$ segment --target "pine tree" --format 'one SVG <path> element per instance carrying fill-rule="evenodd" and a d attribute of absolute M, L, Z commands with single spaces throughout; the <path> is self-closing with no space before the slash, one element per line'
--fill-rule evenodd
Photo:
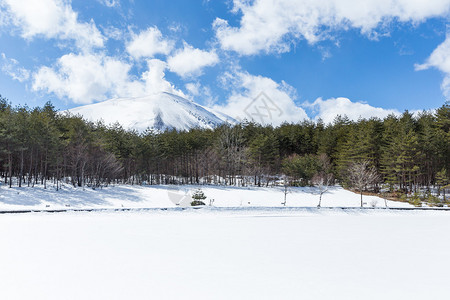
<path fill-rule="evenodd" d="M 391 116 L 385 121 L 384 142 L 382 158 L 382 171 L 386 180 L 391 186 L 398 185 L 400 189 L 406 192 L 409 190 L 411 193 L 413 189 L 417 184 L 417 179 L 420 175 L 420 168 L 418 163 L 423 160 L 423 154 L 420 150 L 418 134 L 416 132 L 416 122 L 410 113 L 405 112 L 400 119 Z"/>
<path fill-rule="evenodd" d="M 271 133 L 267 134 L 260 134 L 253 138 L 249 145 L 248 150 L 249 164 L 254 167 L 250 169 L 254 175 L 255 185 L 261 186 L 261 179 L 263 175 L 271 173 L 278 162 L 279 158 L 278 149 L 278 142 L 275 136 Z"/>
<path fill-rule="evenodd" d="M 196 206 L 205 205 L 205 204 L 204 200 L 208 197 L 206 197 L 201 189 L 199 189 L 195 191 L 192 196 L 193 201 L 191 202 L 191 206 Z"/>

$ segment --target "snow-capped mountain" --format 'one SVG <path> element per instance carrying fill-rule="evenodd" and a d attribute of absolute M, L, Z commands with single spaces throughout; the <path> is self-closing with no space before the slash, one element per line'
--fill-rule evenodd
<path fill-rule="evenodd" d="M 125 129 L 135 129 L 141 132 L 149 128 L 159 131 L 163 131 L 167 129 L 188 130 L 192 128 L 200 128 L 211 129 L 220 125 L 226 122 L 235 123 L 234 119 L 224 114 L 215 112 L 211 109 L 202 106 L 192 101 L 170 93 L 164 92 L 148 96 L 135 98 L 116 98 L 93 104 L 78 107 L 68 110 L 71 114 L 80 115 L 89 120 L 94 121 L 102 119 L 107 124 L 112 124 L 118 121 Z"/>

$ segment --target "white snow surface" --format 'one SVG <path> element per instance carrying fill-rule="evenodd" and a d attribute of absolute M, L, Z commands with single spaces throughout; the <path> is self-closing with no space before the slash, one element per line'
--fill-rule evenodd
<path fill-rule="evenodd" d="M 208 209 L 171 211 L 35 213 L 0 215 L 0 299 L 67 299 L 324 299 L 447 299 L 450 294 L 450 262 L 448 258 L 450 222 L 450 213 L 445 211 L 335 210 L 300 209 L 294 210 L 275 210 L 268 208 L 264 210 L 217 211 Z"/>
<path fill-rule="evenodd" d="M 47 190 L 40 186 L 33 187 L 9 188 L 4 185 L 0 185 L 0 210 L 48 210 L 72 208 L 159 208 L 188 207 L 192 199 L 192 194 L 200 187 L 207 198 L 204 202 L 209 205 L 213 198 L 212 207 L 283 207 L 284 197 L 284 187 L 235 187 L 231 186 L 197 185 L 145 185 L 141 186 L 133 185 L 124 185 L 110 186 L 94 190 L 90 188 L 75 188 L 70 185 L 65 185 L 57 192 L 54 185 L 49 184 Z M 322 197 L 322 207 L 360 207 L 360 195 L 336 186 L 331 188 Z M 317 207 L 319 200 L 318 189 L 314 187 L 295 187 L 288 190 L 286 207 Z M 385 200 L 375 196 L 363 196 L 364 207 L 374 207 L 381 208 L 385 207 Z M 387 201 L 388 207 L 413 207 L 407 203 L 392 201 Z"/>
<path fill-rule="evenodd" d="M 188 130 L 194 128 L 212 129 L 226 122 L 236 123 L 234 119 L 222 113 L 216 112 L 209 108 L 200 105 L 192 101 L 170 93 L 163 92 L 143 97 L 131 98 L 117 98 L 108 100 L 98 103 L 73 108 L 68 110 L 71 114 L 83 116 L 86 120 L 95 121 L 102 120 L 108 125 L 118 122 L 126 129 L 134 129 L 141 132 L 149 128 L 158 131 L 163 131 L 167 129 Z"/>

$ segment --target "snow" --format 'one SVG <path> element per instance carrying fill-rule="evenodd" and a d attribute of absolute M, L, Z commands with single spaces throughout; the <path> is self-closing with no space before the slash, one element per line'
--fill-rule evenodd
<path fill-rule="evenodd" d="M 132 98 L 120 98 L 112 99 L 99 103 L 77 107 L 69 110 L 69 112 L 76 115 L 79 114 L 88 120 L 95 121 L 102 119 L 107 125 L 119 122 L 126 129 L 133 129 L 142 132 L 149 127 L 157 131 L 163 131 L 167 129 L 187 130 L 198 127 L 198 128 L 211 129 L 226 122 L 236 122 L 232 118 L 221 113 L 220 114 L 187 99 L 165 92 L 144 97 Z"/>
<path fill-rule="evenodd" d="M 448 255 L 450 240 L 446 235 L 450 228 L 450 213 L 445 211 L 337 210 L 298 209 L 278 210 L 270 208 L 261 209 L 223 210 L 206 208 L 197 210 L 165 211 L 39 213 L 0 215 L 0 236 L 3 242 L 0 252 L 0 299 L 253 299 L 446 299 L 450 293 L 450 262 Z"/>
<path fill-rule="evenodd" d="M 4 185 L 0 185 L 0 210 L 25 210 L 29 209 L 44 210 L 75 208 L 161 208 L 186 207 L 190 205 L 192 193 L 200 187 L 207 197 L 205 201 L 209 206 L 211 199 L 214 199 L 213 207 L 283 207 L 284 197 L 284 187 L 239 187 L 204 185 L 187 185 L 181 186 L 171 185 L 149 186 L 124 185 L 110 186 L 94 190 L 90 188 L 75 188 L 70 185 L 65 185 L 58 192 L 53 185 L 49 184 L 48 188 L 44 190 L 41 186 L 20 188 L 16 187 L 10 188 Z M 322 207 L 360 207 L 360 195 L 336 186 L 331 188 L 322 196 Z M 286 207 L 317 207 L 319 199 L 318 189 L 314 187 L 295 187 L 288 190 Z M 374 196 L 363 196 L 364 206 L 381 208 L 385 207 L 384 199 Z M 388 207 L 413 207 L 407 203 L 387 201 Z"/>

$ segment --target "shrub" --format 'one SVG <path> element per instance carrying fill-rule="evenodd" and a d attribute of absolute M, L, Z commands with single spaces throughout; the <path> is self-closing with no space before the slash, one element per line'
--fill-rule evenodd
<path fill-rule="evenodd" d="M 191 203 L 191 206 L 197 206 L 206 205 L 205 202 L 202 201 L 208 197 L 206 197 L 201 189 L 197 189 L 192 196 L 193 200 Z"/>
<path fill-rule="evenodd" d="M 415 206 L 416 207 L 421 207 L 422 205 L 422 203 L 419 193 L 415 193 L 408 199 L 408 203 L 409 203 Z"/>
<path fill-rule="evenodd" d="M 438 197 L 431 194 L 432 193 L 427 193 L 425 197 L 425 199 L 427 202 L 429 206 L 443 207 L 443 204 Z"/>

